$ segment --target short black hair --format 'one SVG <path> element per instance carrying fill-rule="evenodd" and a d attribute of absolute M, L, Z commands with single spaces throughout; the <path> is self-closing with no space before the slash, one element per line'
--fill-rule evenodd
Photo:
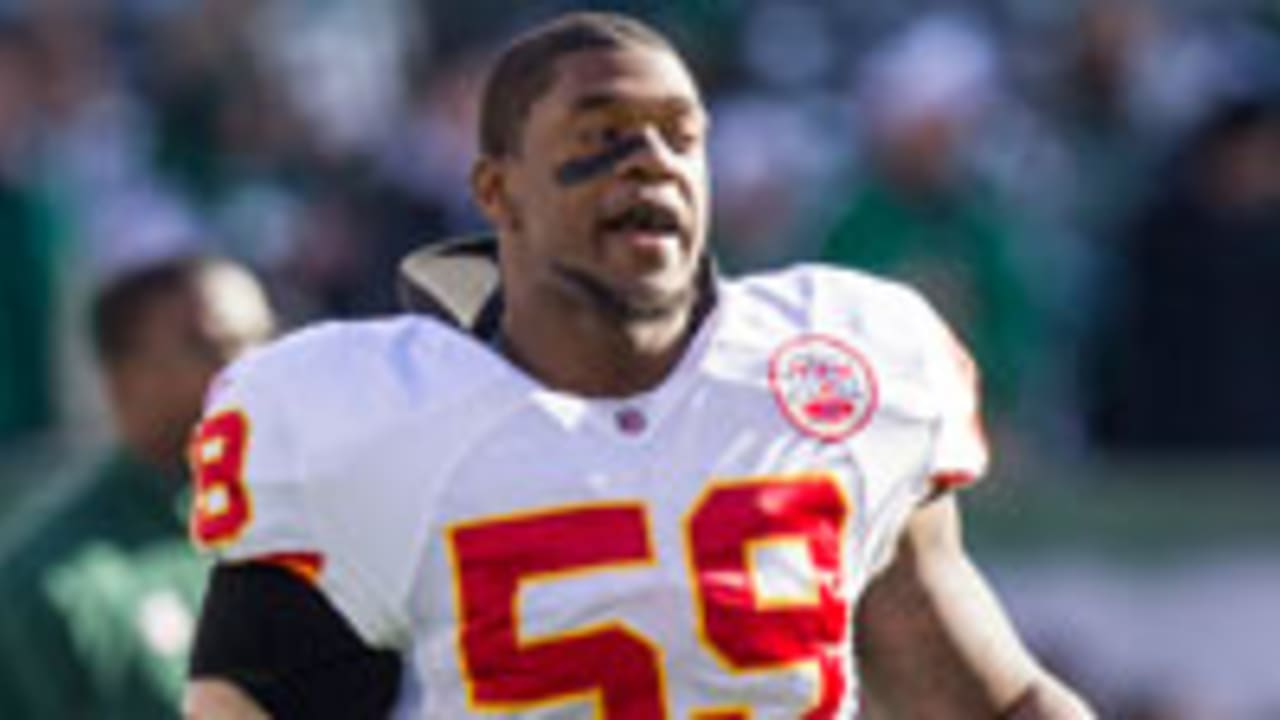
<path fill-rule="evenodd" d="M 530 108 L 554 83 L 556 62 L 565 55 L 590 50 L 605 50 L 639 47 L 653 48 L 679 55 L 672 43 L 658 31 L 637 19 L 616 13 L 598 12 L 576 12 L 567 14 L 524 33 L 511 42 L 496 61 L 482 92 L 480 109 L 479 146 L 482 153 L 495 159 L 519 153 L 521 136 Z"/>
<path fill-rule="evenodd" d="M 137 350 L 137 343 L 146 313 L 159 300 L 189 291 L 208 271 L 226 262 L 205 256 L 184 256 L 155 262 L 124 271 L 107 282 L 94 296 L 90 309 L 90 328 L 94 352 L 99 362 L 105 365 L 112 365 L 121 361 Z"/>

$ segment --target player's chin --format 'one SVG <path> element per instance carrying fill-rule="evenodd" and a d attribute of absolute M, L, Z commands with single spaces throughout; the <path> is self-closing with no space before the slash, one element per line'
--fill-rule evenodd
<path fill-rule="evenodd" d="M 683 233 L 667 233 L 615 232 L 601 234 L 600 255 L 596 261 L 597 279 L 609 287 L 616 298 L 640 315 L 662 315 L 681 308 L 692 298 L 699 260 L 694 254 L 692 241 Z"/>
<path fill-rule="evenodd" d="M 627 293 L 625 297 L 625 316 L 632 321 L 657 321 L 679 316 L 681 312 L 691 306 L 693 297 L 692 288 L 681 288 L 675 289 L 663 288 L 659 289 L 646 287 L 640 290 Z"/>
<path fill-rule="evenodd" d="M 692 305 L 696 298 L 696 286 L 694 273 L 690 269 L 682 268 L 668 268 L 664 271 L 633 278 L 628 282 L 622 284 L 625 289 L 622 294 L 626 297 L 626 303 L 637 317 L 660 317 L 676 313 Z"/>

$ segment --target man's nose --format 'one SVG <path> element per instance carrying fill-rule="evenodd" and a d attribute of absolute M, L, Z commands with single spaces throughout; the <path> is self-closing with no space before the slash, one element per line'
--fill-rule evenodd
<path fill-rule="evenodd" d="M 678 157 L 659 130 L 653 127 L 638 128 L 632 140 L 635 144 L 635 150 L 627 155 L 619 164 L 618 171 L 621 176 L 648 179 L 669 177 L 675 173 L 679 162 Z"/>

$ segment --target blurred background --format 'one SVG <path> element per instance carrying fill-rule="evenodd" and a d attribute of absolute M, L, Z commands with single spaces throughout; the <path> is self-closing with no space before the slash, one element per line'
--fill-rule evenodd
<path fill-rule="evenodd" d="M 88 303 L 101 286 L 134 269 L 195 252 L 233 258 L 261 277 L 286 329 L 324 318 L 369 316 L 394 311 L 392 268 L 409 248 L 484 227 L 466 195 L 477 87 L 488 58 L 513 30 L 565 8 L 622 9 L 645 17 L 673 36 L 690 58 L 712 109 L 716 253 L 731 273 L 819 259 L 897 276 L 922 289 L 952 322 L 983 367 L 988 418 L 998 461 L 992 477 L 967 497 L 971 543 L 1034 645 L 1112 718 L 1280 718 L 1280 0 L 955 0 L 625 0 L 593 2 L 486 0 L 0 0 L 0 561 L 114 438 L 89 332 Z"/>

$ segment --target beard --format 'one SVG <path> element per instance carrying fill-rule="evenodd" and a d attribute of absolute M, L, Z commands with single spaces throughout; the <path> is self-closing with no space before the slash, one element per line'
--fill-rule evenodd
<path fill-rule="evenodd" d="M 697 298 L 698 284 L 692 281 L 685 283 L 676 289 L 667 291 L 644 288 L 632 290 L 626 290 L 615 287 L 584 271 L 558 263 L 553 269 L 562 281 L 589 304 L 594 311 L 611 322 L 622 324 L 641 324 L 666 320 L 688 310 Z"/>

